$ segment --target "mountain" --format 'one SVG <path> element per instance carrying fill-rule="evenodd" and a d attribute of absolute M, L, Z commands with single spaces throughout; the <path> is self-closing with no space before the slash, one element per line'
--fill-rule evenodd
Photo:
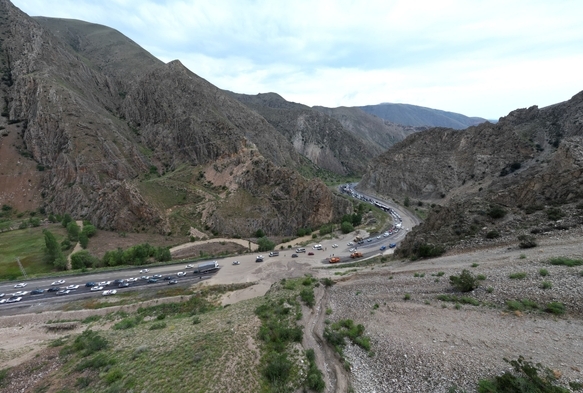
<path fill-rule="evenodd" d="M 371 143 L 380 146 L 385 150 L 394 144 L 404 139 L 410 134 L 427 129 L 429 127 L 415 127 L 398 124 L 385 120 L 354 107 L 347 107 L 329 108 L 320 106 L 316 106 L 312 108 L 340 122 L 343 127 L 354 135 Z"/>
<path fill-rule="evenodd" d="M 291 143 L 261 116 L 175 61 L 163 64 L 119 32 L 106 27 L 74 20 L 29 17 L 6 0 L 0 0 L 0 65 L 2 72 L 0 98 L 3 103 L 0 145 L 0 202 L 24 210 L 41 209 L 88 220 L 103 229 L 131 231 L 153 230 L 185 234 L 191 226 L 232 235 L 246 235 L 261 227 L 269 234 L 292 234 L 300 227 L 317 227 L 350 211 L 350 203 L 333 195 L 320 180 L 306 180 L 293 169 L 305 164 L 305 158 L 298 154 Z"/>
<path fill-rule="evenodd" d="M 385 120 L 402 125 L 418 127 L 418 126 L 441 127 L 446 127 L 456 129 L 462 129 L 488 121 L 478 117 L 468 117 L 461 114 L 434 109 L 418 106 L 406 104 L 382 103 L 383 104 L 362 106 L 358 107 L 364 111 Z"/>
<path fill-rule="evenodd" d="M 231 93 L 231 95 L 263 117 L 292 144 L 296 152 L 306 157 L 317 166 L 340 175 L 361 175 L 364 171 L 369 160 L 384 151 L 383 146 L 348 131 L 339 121 L 324 113 L 301 104 L 286 101 L 283 97 L 275 93 L 248 95 Z"/>
<path fill-rule="evenodd" d="M 464 242 L 479 244 L 488 239 L 516 240 L 516 236 L 543 233 L 579 227 L 583 222 L 581 213 L 583 194 L 583 91 L 568 101 L 540 109 L 536 106 L 526 109 L 515 110 L 495 124 L 484 123 L 461 131 L 443 128 L 436 128 L 411 135 L 371 162 L 368 170 L 359 185 L 360 189 L 401 200 L 419 200 L 419 205 L 432 206 L 427 220 L 409 235 L 400 252 L 413 253 L 423 244 L 428 243 L 451 247 Z"/>

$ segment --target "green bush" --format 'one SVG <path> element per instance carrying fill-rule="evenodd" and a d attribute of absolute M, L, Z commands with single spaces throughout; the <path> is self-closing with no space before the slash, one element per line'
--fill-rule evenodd
<path fill-rule="evenodd" d="M 552 287 L 552 283 L 547 281 L 543 281 L 541 284 L 541 288 L 545 290 L 547 289 L 551 289 Z"/>
<path fill-rule="evenodd" d="M 126 318 L 117 323 L 113 325 L 113 329 L 118 330 L 123 330 L 132 328 L 136 326 L 141 322 L 143 318 L 141 316 L 138 316 L 134 317 Z"/>
<path fill-rule="evenodd" d="M 353 224 L 347 221 L 343 221 L 341 225 L 341 230 L 343 234 L 346 234 L 351 232 L 354 231 L 354 227 Z"/>
<path fill-rule="evenodd" d="M 153 323 L 150 327 L 149 330 L 157 330 L 166 328 L 167 326 L 166 322 L 155 322 L 157 323 Z"/>
<path fill-rule="evenodd" d="M 306 289 L 302 289 L 300 293 L 300 297 L 305 304 L 310 307 L 313 307 L 315 304 L 315 298 L 314 294 L 313 289 L 312 289 L 304 288 Z"/>
<path fill-rule="evenodd" d="M 499 232 L 495 230 L 492 230 L 486 233 L 486 238 L 489 239 L 493 239 L 501 237 Z"/>
<path fill-rule="evenodd" d="M 513 273 L 508 276 L 511 279 L 524 279 L 527 275 L 527 273 L 525 272 L 516 272 L 518 273 Z"/>
<path fill-rule="evenodd" d="M 267 364 L 263 371 L 263 374 L 269 382 L 273 385 L 283 385 L 290 375 L 291 370 L 293 365 L 291 361 L 287 358 L 287 354 L 283 353 L 278 354 L 278 353 L 273 352 L 267 361 Z"/>
<path fill-rule="evenodd" d="M 543 277 L 545 277 L 549 274 L 547 269 L 542 269 L 542 267 L 539 271 L 539 275 Z"/>
<path fill-rule="evenodd" d="M 468 270 L 464 269 L 460 276 L 450 276 L 449 280 L 451 285 L 458 290 L 462 292 L 469 292 L 477 288 L 479 285 L 477 278 Z"/>
<path fill-rule="evenodd" d="M 108 346 L 108 341 L 96 332 L 88 329 L 76 338 L 72 345 L 72 349 L 74 352 L 78 352 L 84 357 L 88 356 L 94 353 L 107 348 Z"/>
<path fill-rule="evenodd" d="M 579 266 L 583 265 L 583 260 L 579 259 L 575 259 L 564 257 L 557 257 L 549 260 L 549 263 L 552 265 L 568 266 L 569 267 Z"/>
<path fill-rule="evenodd" d="M 565 305 L 559 302 L 552 302 L 548 304 L 547 304 L 545 308 L 545 311 L 556 315 L 561 315 L 565 313 Z"/>
<path fill-rule="evenodd" d="M 84 224 L 82 231 L 88 238 L 90 238 L 95 235 L 97 231 L 96 227 L 90 224 Z"/>
<path fill-rule="evenodd" d="M 536 241 L 534 237 L 529 235 L 522 235 L 518 236 L 519 243 L 519 247 L 524 249 L 536 247 L 537 245 Z"/>
<path fill-rule="evenodd" d="M 555 385 L 557 379 L 552 370 L 542 366 L 540 363 L 534 364 L 525 360 L 521 355 L 517 360 L 511 360 L 503 359 L 513 367 L 513 372 L 508 371 L 503 374 L 492 379 L 488 379 L 480 380 L 478 386 L 478 393 L 554 393 L 569 393 L 568 389 Z M 544 374 L 539 377 L 539 373 Z"/>
<path fill-rule="evenodd" d="M 99 262 L 98 258 L 93 256 L 86 250 L 81 250 L 71 255 L 71 265 L 73 269 L 80 269 L 92 267 L 97 266 Z"/>
<path fill-rule="evenodd" d="M 260 252 L 273 250 L 275 247 L 275 243 L 267 238 L 268 237 L 262 237 L 257 240 L 258 247 L 258 251 Z"/>
<path fill-rule="evenodd" d="M 254 237 L 260 238 L 265 237 L 265 232 L 261 229 L 257 229 L 254 235 L 256 236 Z"/>
<path fill-rule="evenodd" d="M 487 213 L 488 216 L 494 219 L 498 219 L 502 218 L 506 215 L 506 211 L 502 208 L 498 206 L 493 206 L 495 207 L 491 207 L 490 209 Z"/>
<path fill-rule="evenodd" d="M 441 246 L 425 243 L 426 244 L 421 244 L 414 247 L 413 253 L 416 257 L 421 258 L 431 258 L 440 256 L 445 252 L 445 248 Z"/>
<path fill-rule="evenodd" d="M 556 207 L 552 207 L 548 209 L 547 208 L 546 212 L 548 219 L 551 220 L 556 221 L 560 219 L 565 216 L 565 212 L 564 214 L 561 209 Z"/>

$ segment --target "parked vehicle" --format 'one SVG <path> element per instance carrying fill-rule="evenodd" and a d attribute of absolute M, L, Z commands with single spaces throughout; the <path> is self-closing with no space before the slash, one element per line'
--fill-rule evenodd
<path fill-rule="evenodd" d="M 389 248 L 395 248 L 396 246 L 396 244 L 395 243 L 391 243 L 389 246 Z"/>
<path fill-rule="evenodd" d="M 27 286 L 27 283 L 19 283 L 15 285 L 14 284 L 14 288 L 23 288 Z"/>
<path fill-rule="evenodd" d="M 279 252 L 277 251 L 273 251 L 269 253 L 269 257 L 279 256 Z"/>
<path fill-rule="evenodd" d="M 296 251 L 296 253 L 304 253 L 306 252 L 305 248 L 297 248 Z"/>
<path fill-rule="evenodd" d="M 299 256 L 295 253 L 291 255 L 292 258 L 296 258 Z"/>
<path fill-rule="evenodd" d="M 312 256 L 315 254 L 313 252 L 309 252 L 308 255 L 308 256 Z"/>
<path fill-rule="evenodd" d="M 240 262 L 238 261 L 234 261 L 233 260 L 232 265 L 240 265 Z"/>
<path fill-rule="evenodd" d="M 256 262 L 262 262 L 264 261 L 264 257 L 262 255 L 258 255 L 256 258 Z"/>
<path fill-rule="evenodd" d="M 382 251 L 386 250 L 387 247 L 384 245 L 380 247 L 380 251 Z"/>

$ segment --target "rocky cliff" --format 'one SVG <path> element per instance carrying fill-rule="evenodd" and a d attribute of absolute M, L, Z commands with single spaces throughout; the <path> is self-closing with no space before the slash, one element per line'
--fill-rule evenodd
<path fill-rule="evenodd" d="M 220 181 L 205 176 L 218 161 L 228 158 L 245 168 L 251 160 L 243 159 L 251 149 L 267 175 L 284 176 L 277 180 L 280 194 L 295 198 L 302 192 L 303 205 L 297 205 L 299 226 L 317 226 L 344 213 L 349 207 L 347 202 L 333 196 L 321 183 L 304 179 L 291 169 L 304 161 L 291 144 L 262 117 L 187 69 L 178 61 L 164 64 L 112 29 L 79 21 L 30 18 L 6 0 L 0 0 L 0 57 L 3 75 L 0 93 L 3 104 L 1 149 L 15 151 L 21 161 L 27 163 L 28 173 L 23 173 L 41 197 L 24 203 L 16 187 L 22 188 L 22 183 L 4 181 L 0 202 L 28 209 L 43 207 L 49 212 L 64 213 L 89 220 L 102 228 L 120 230 L 148 230 L 152 228 L 164 232 L 183 229 L 189 225 L 200 225 L 217 232 L 220 220 L 214 218 L 227 203 L 226 194 L 219 192 Z M 274 188 L 276 179 L 232 167 L 239 175 L 229 180 L 230 194 L 240 189 L 254 192 L 254 188 Z M 282 206 L 263 194 L 256 195 L 263 205 L 269 206 L 272 216 L 288 217 Z M 184 216 L 177 225 L 176 211 L 188 207 L 197 219 L 189 224 Z M 260 210 L 243 219 L 248 230 L 264 218 Z M 0 159 L 0 169 L 15 174 L 15 163 L 3 155 Z M 271 225 L 273 234 L 289 231 L 290 224 Z M 167 197 L 179 191 L 185 193 L 179 201 Z M 312 189 L 319 192 L 303 192 Z"/>
<path fill-rule="evenodd" d="M 583 91 L 566 102 L 541 109 L 534 107 L 514 111 L 495 124 L 486 123 L 460 131 L 449 129 L 432 129 L 409 136 L 372 162 L 359 187 L 369 191 L 391 196 L 402 201 L 407 198 L 435 205 L 425 222 L 409 236 L 402 249 L 410 250 L 424 242 L 455 244 L 465 238 L 485 237 L 489 231 L 492 238 L 533 230 L 535 234 L 554 226 L 553 222 L 563 217 L 562 229 L 579 225 L 580 215 L 575 208 L 583 197 Z M 505 215 L 488 214 L 495 208 L 503 210 Z M 554 209 L 558 209 L 562 212 L 556 216 Z"/>

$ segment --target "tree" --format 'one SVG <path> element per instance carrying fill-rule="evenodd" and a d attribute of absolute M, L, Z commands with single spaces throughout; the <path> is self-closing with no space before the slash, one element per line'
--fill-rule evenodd
<path fill-rule="evenodd" d="M 57 241 L 55 237 L 48 229 L 43 230 L 45 245 L 45 261 L 49 264 L 55 266 L 55 261 L 62 258 L 64 259 L 61 247 Z"/>
<path fill-rule="evenodd" d="M 275 243 L 267 238 L 268 237 L 260 237 L 257 242 L 259 247 L 258 251 L 262 252 L 263 251 L 270 251 L 274 249 L 275 247 Z"/>
<path fill-rule="evenodd" d="M 362 215 L 358 213 L 354 213 L 352 216 L 352 218 L 351 220 L 354 227 L 359 226 L 362 222 Z"/>
<path fill-rule="evenodd" d="M 410 200 L 408 196 L 406 196 L 404 201 L 404 205 L 405 207 L 409 207 L 410 205 Z"/>
<path fill-rule="evenodd" d="M 62 226 L 66 228 L 69 223 L 72 222 L 72 218 L 69 214 L 65 214 L 62 219 L 61 222 Z"/>
<path fill-rule="evenodd" d="M 88 245 L 89 239 L 87 235 L 83 232 L 79 235 L 78 239 L 80 244 L 83 249 L 86 249 Z"/>
<path fill-rule="evenodd" d="M 257 231 L 255 233 L 255 237 L 260 238 L 265 237 L 265 234 L 263 230 L 261 229 L 257 229 Z"/>
<path fill-rule="evenodd" d="M 354 229 L 353 225 L 349 222 L 348 221 L 344 221 L 341 225 L 341 231 L 345 234 L 352 232 Z"/>
<path fill-rule="evenodd" d="M 90 238 L 95 235 L 97 231 L 96 227 L 90 224 L 84 224 L 82 231 L 88 238 Z"/>
<path fill-rule="evenodd" d="M 85 250 L 82 250 L 71 255 L 71 264 L 73 269 L 82 269 L 88 267 L 93 267 L 97 265 L 99 261 L 98 259 Z"/>
<path fill-rule="evenodd" d="M 170 251 L 168 247 L 158 247 L 156 250 L 155 255 L 155 259 L 160 262 L 169 261 L 171 260 L 171 255 Z"/>
<path fill-rule="evenodd" d="M 69 239 L 74 242 L 79 240 L 80 228 L 77 224 L 76 222 L 72 221 L 68 223 L 66 227 L 67 229 Z"/>

